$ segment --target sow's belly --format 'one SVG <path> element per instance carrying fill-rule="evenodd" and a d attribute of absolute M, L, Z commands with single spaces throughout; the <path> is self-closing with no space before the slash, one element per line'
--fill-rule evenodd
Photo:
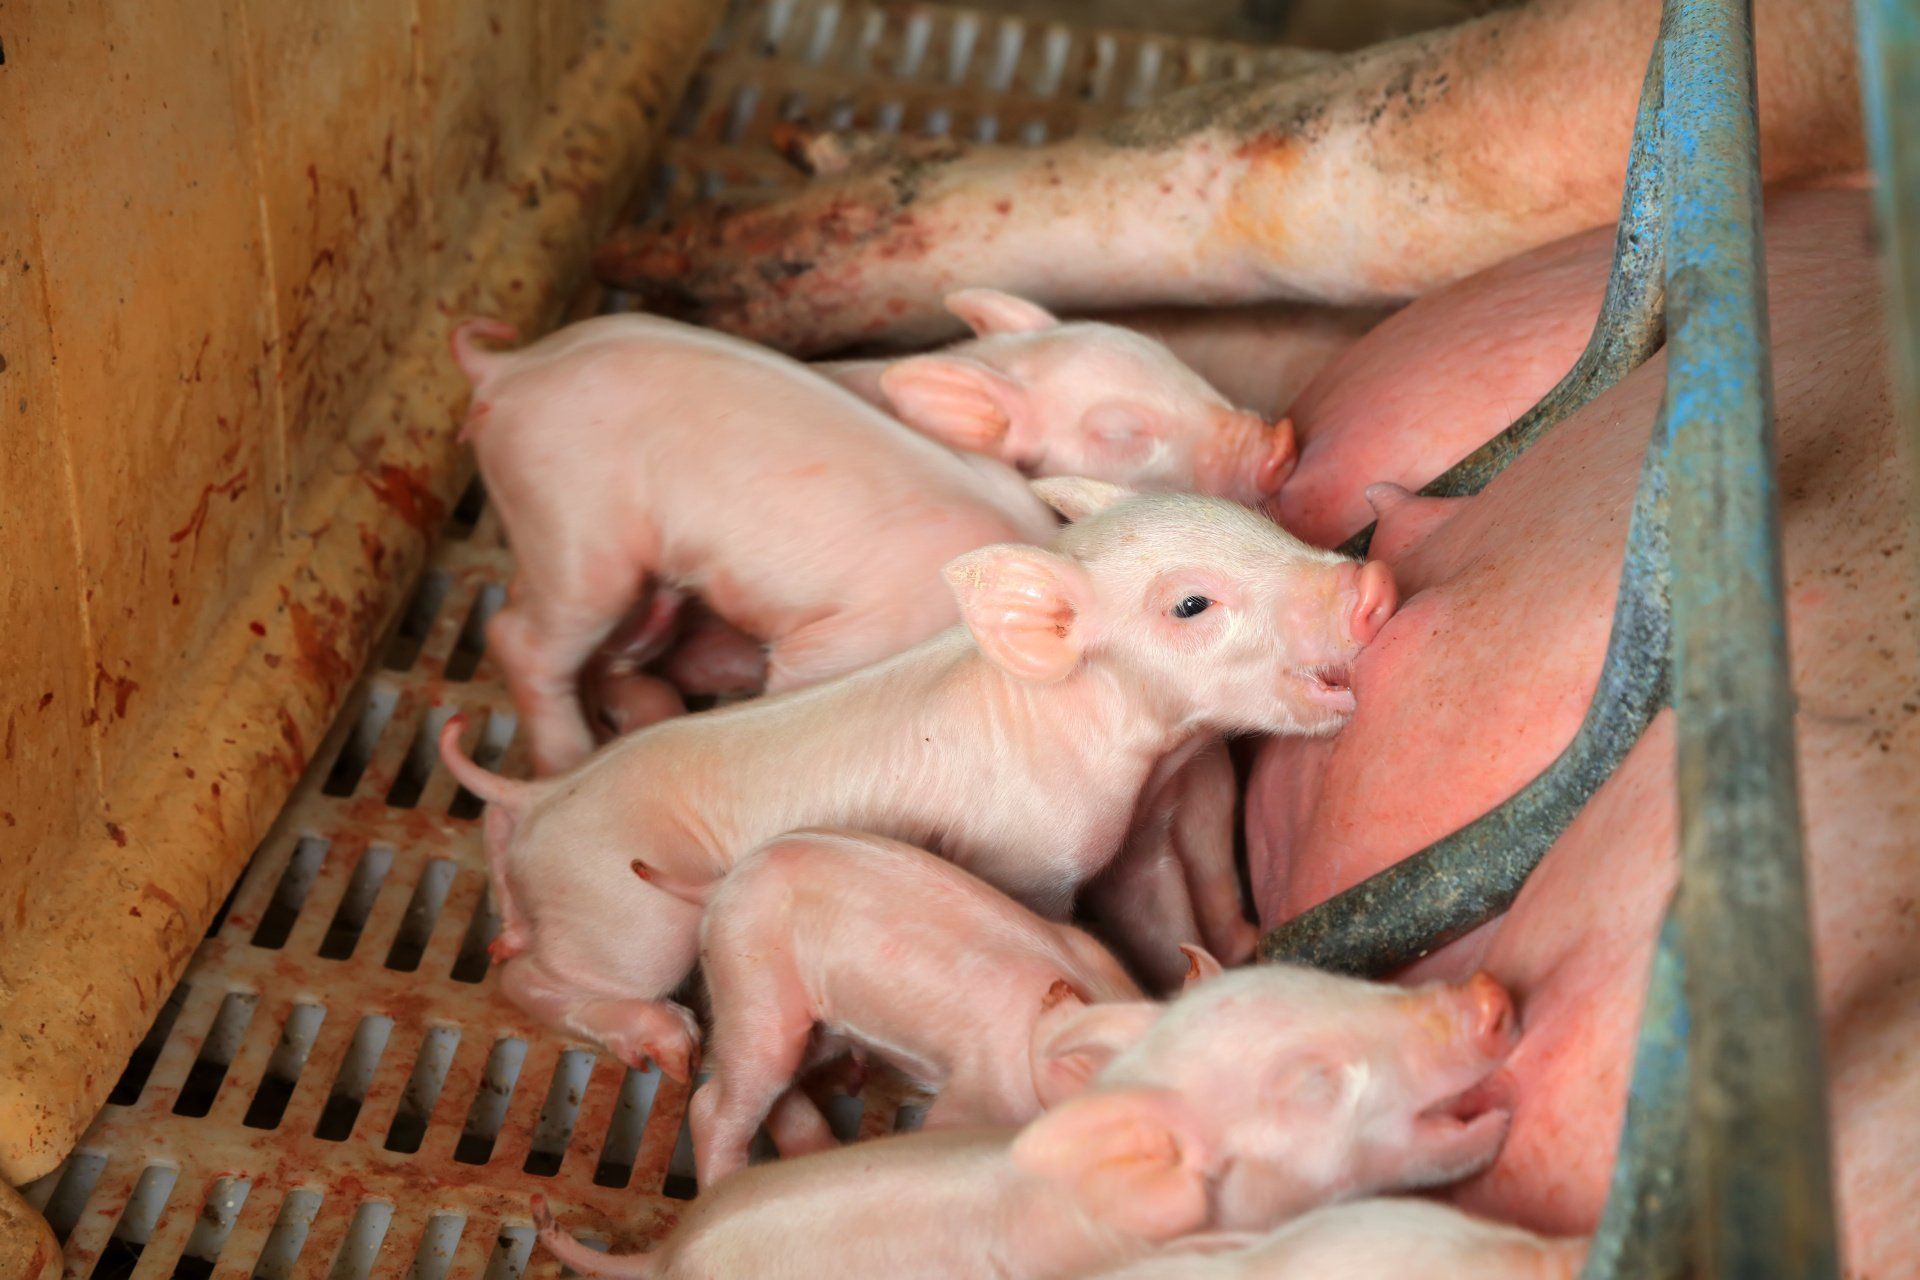
<path fill-rule="evenodd" d="M 1843 1197 L 1853 1264 L 1916 1258 L 1920 1220 L 1900 1206 L 1920 1192 L 1920 1047 L 1920 913 L 1920 691 L 1915 688 L 1913 569 L 1882 357 L 1876 266 L 1869 255 L 1864 196 L 1826 191 L 1779 197 L 1768 204 L 1770 294 L 1801 774 Z M 1375 546 L 1393 563 L 1406 603 L 1355 667 L 1358 714 L 1335 740 L 1267 742 L 1257 759 L 1247 805 L 1252 883 L 1263 923 L 1277 923 L 1385 867 L 1500 803 L 1545 767 L 1572 737 L 1598 679 L 1637 472 L 1659 402 L 1666 364 L 1659 356 L 1549 436 L 1475 499 L 1405 505 L 1383 521 Z M 1676 876 L 1673 719 L 1665 713 L 1553 850 L 1505 918 L 1424 961 L 1421 976 L 1488 970 L 1515 992 L 1525 1036 L 1511 1063 L 1518 1095 L 1513 1130 L 1497 1166 L 1458 1193 L 1467 1204 L 1550 1231 L 1590 1231 L 1603 1203 L 1654 933 Z M 1382 478 L 1418 486 L 1530 403 L 1578 353 L 1605 274 L 1610 233 L 1577 237 L 1417 303 L 1355 345 L 1295 405 L 1304 461 L 1277 514 L 1307 536 L 1331 541 L 1365 522 L 1362 488 Z"/>

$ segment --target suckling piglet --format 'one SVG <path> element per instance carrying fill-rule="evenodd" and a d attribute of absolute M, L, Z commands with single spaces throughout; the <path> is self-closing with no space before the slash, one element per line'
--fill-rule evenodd
<path fill-rule="evenodd" d="M 991 455 L 1035 476 L 1085 476 L 1148 490 L 1201 492 L 1259 507 L 1277 494 L 1298 460 L 1293 427 L 1236 407 L 1162 343 L 1127 328 L 1094 321 L 1062 321 L 1032 302 L 990 289 L 966 289 L 947 295 L 945 306 L 974 330 L 975 338 L 926 355 L 896 359 L 829 362 L 816 366 L 920 431 L 956 449 Z"/>
<path fill-rule="evenodd" d="M 827 1275 L 1075 1277 L 1122 1265 L 1190 1231 L 1263 1229 L 1332 1201 L 1424 1185 L 1490 1158 L 1501 1127 L 1470 1122 L 1476 1150 L 1427 1129 L 1420 1095 L 1441 1077 L 1483 1076 L 1510 1046 L 1511 1028 L 1504 992 L 1488 981 L 1408 992 L 1274 965 L 1207 978 L 1182 998 L 1088 1088 L 1020 1129 L 949 1129 L 892 1137 L 744 1169 L 698 1197 L 667 1240 L 650 1253 L 603 1256 L 561 1232 L 539 1200 L 534 1207 L 542 1241 L 565 1263 L 586 1274 L 690 1280 L 712 1276 L 807 1277 Z M 1121 1078 L 1128 1057 L 1152 1064 L 1168 1052 L 1214 1056 L 1172 1087 Z M 1243 1194 L 1242 1164 L 1271 1184 L 1276 1160 L 1299 1166 L 1288 1196 L 1267 1199 L 1258 1215 Z"/>
<path fill-rule="evenodd" d="M 1110 1124 L 1174 1124 L 1186 1144 L 1208 1153 L 1214 1228 L 1258 1231 L 1323 1204 L 1456 1181 L 1483 1169 L 1498 1154 L 1511 1115 L 1507 1079 L 1501 1070 L 1519 1035 L 1511 1002 L 1501 985 L 1482 973 L 1461 984 L 1434 983 L 1412 988 L 1366 981 L 1288 965 L 1259 965 L 1225 972 L 1190 989 L 1107 1067 L 1088 1090 L 1036 1122 L 1036 1128 L 1101 1095 Z"/>
<path fill-rule="evenodd" d="M 768 645 L 768 689 L 794 688 L 889 656 L 952 624 L 954 608 L 934 570 L 951 557 L 987 543 L 1049 540 L 1055 523 L 1012 471 L 938 446 L 804 365 L 740 340 L 656 317 L 624 315 L 587 319 L 513 352 L 486 351 L 479 341 L 511 339 L 512 329 L 497 321 L 469 320 L 453 333 L 453 352 L 474 386 L 466 430 L 517 557 L 513 597 L 488 626 L 488 641 L 528 729 L 536 772 L 552 773 L 578 762 L 594 745 L 575 687 L 584 664 L 653 584 L 700 596 L 727 622 Z"/>
<path fill-rule="evenodd" d="M 1329 1280 L 1338 1276 L 1359 1280 L 1576 1280 L 1589 1247 L 1586 1239 L 1541 1236 L 1512 1225 L 1475 1217 L 1443 1204 L 1418 1199 L 1373 1199 L 1317 1209 L 1264 1234 L 1212 1233 L 1181 1239 L 1144 1259 L 1101 1275 L 1101 1280 Z"/>
<path fill-rule="evenodd" d="M 555 778 L 512 782 L 478 768 L 460 752 L 457 726 L 441 734 L 442 756 L 462 783 L 487 802 L 487 850 L 504 927 L 496 943 L 504 991 L 531 1011 L 624 1054 L 683 1064 L 692 1056 L 691 1018 L 663 999 L 692 967 L 699 910 L 633 875 L 634 859 L 684 883 L 720 878 L 742 854 L 785 832 L 822 825 L 872 832 L 937 852 L 1046 916 L 1064 918 L 1077 892 L 1120 848 L 1142 790 L 1161 761 L 1198 735 L 1234 731 L 1322 735 L 1339 729 L 1356 706 L 1346 672 L 1395 607 L 1390 573 L 1309 547 L 1242 506 L 1192 495 L 1140 495 L 1091 481 L 1047 480 L 1034 486 L 1074 518 L 1053 547 L 988 545 L 958 557 L 944 570 L 965 622 L 889 660 L 807 689 L 660 723 L 607 746 L 575 770 Z"/>
<path fill-rule="evenodd" d="M 924 1127 L 1021 1124 L 1084 1086 L 1115 1053 L 1139 1035 L 1160 1011 L 1102 946 L 1079 928 L 1043 919 L 968 872 L 921 849 L 859 832 L 815 830 L 780 836 L 747 856 L 721 881 L 683 888 L 637 861 L 635 871 L 667 891 L 691 895 L 706 908 L 700 927 L 700 963 L 712 1007 L 711 1079 L 695 1093 L 689 1112 L 700 1184 L 705 1188 L 745 1165 L 754 1133 L 821 1043 L 851 1042 L 890 1062 L 923 1087 L 940 1091 L 924 1119 Z"/>

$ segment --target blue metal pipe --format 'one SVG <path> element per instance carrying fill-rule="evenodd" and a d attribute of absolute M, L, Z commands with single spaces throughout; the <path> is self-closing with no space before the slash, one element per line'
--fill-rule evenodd
<path fill-rule="evenodd" d="M 1750 12 L 1747 0 L 1676 0 L 1665 48 L 1670 548 L 1682 890 L 1679 901 L 1692 1021 L 1692 1156 L 1697 1224 L 1695 1271 L 1705 1277 L 1825 1279 L 1837 1275 L 1821 1048 L 1802 852 L 1781 563 Z"/>
<path fill-rule="evenodd" d="M 1878 221 L 1886 262 L 1896 421 L 1906 432 L 1909 466 L 1915 469 L 1915 500 L 1920 503 L 1920 4 L 1913 0 L 1857 0 L 1865 121 L 1869 151 L 1875 172 Z"/>

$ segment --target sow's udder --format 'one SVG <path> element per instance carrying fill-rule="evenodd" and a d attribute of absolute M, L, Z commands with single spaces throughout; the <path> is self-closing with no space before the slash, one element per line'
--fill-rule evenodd
<path fill-rule="evenodd" d="M 1769 284 L 1797 730 L 1823 1009 L 1841 1012 L 1826 1029 L 1840 1202 L 1848 1207 L 1845 1247 L 1865 1274 L 1917 1244 L 1910 1216 L 1893 1212 L 1886 1187 L 1914 1188 L 1914 1165 L 1893 1134 L 1910 1131 L 1920 1092 L 1896 1066 L 1893 1034 L 1920 1035 L 1920 1017 L 1889 976 L 1920 959 L 1910 903 L 1920 883 L 1894 802 L 1920 779 L 1920 732 L 1890 710 L 1913 701 L 1912 591 L 1874 568 L 1908 543 L 1879 324 L 1865 200 L 1853 192 L 1805 192 L 1768 201 Z M 1263 925 L 1280 923 L 1494 809 L 1548 765 L 1576 731 L 1601 668 L 1636 476 L 1661 396 L 1666 366 L 1658 356 L 1545 438 L 1486 489 L 1410 538 L 1381 534 L 1404 603 L 1354 665 L 1357 714 L 1336 739 L 1263 743 L 1249 781 L 1247 834 L 1253 889 Z M 1459 977 L 1483 967 L 1515 994 L 1523 1036 L 1509 1064 L 1517 1088 L 1512 1130 L 1495 1166 L 1455 1195 L 1471 1207 L 1553 1233 L 1591 1231 L 1603 1203 L 1653 941 L 1677 874 L 1672 716 L 1664 713 L 1561 838 L 1506 915 L 1415 967 L 1414 977 Z M 1429 440 L 1431 402 L 1402 385 L 1506 407 L 1480 424 L 1495 425 L 1553 381 L 1539 372 L 1546 351 L 1560 370 L 1574 357 L 1608 266 L 1604 237 L 1580 236 L 1414 304 L 1354 347 L 1296 406 L 1303 461 L 1287 492 L 1340 494 L 1341 511 L 1302 502 L 1295 527 L 1314 539 L 1341 538 L 1365 521 L 1364 486 L 1382 478 L 1416 487 L 1475 442 L 1440 447 Z M 1581 279 L 1547 324 L 1534 323 L 1552 299 L 1525 295 L 1524 264 L 1545 280 Z M 1422 462 L 1380 472 L 1367 461 L 1403 443 Z M 1518 297 L 1528 302 L 1500 341 L 1489 318 Z M 1459 388 L 1435 387 L 1439 369 Z"/>

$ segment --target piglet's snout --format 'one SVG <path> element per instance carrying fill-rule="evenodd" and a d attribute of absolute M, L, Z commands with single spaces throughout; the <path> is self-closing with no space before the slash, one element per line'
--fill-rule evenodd
<path fill-rule="evenodd" d="M 1343 565 L 1340 569 L 1352 602 L 1347 614 L 1346 625 L 1350 642 L 1361 648 L 1372 642 L 1398 607 L 1399 597 L 1390 569 L 1381 561 L 1371 561 L 1361 565 Z"/>

